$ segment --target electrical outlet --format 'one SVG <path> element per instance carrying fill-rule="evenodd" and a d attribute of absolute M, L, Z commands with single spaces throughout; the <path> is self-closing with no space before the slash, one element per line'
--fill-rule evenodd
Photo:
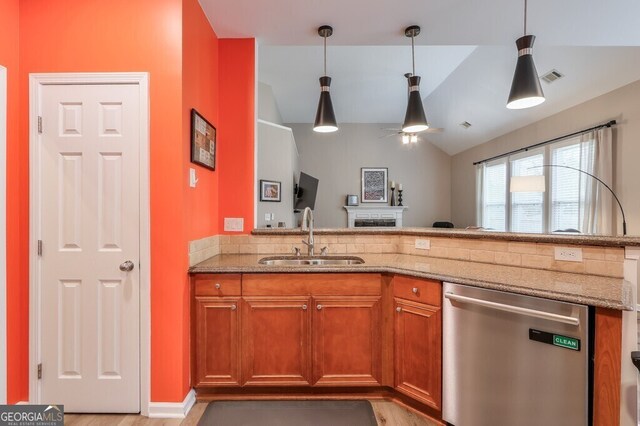
<path fill-rule="evenodd" d="M 269 213 L 265 213 L 265 221 L 269 221 L 273 219 L 272 218 L 273 214 Z"/>
<path fill-rule="evenodd" d="M 415 242 L 415 248 L 418 249 L 425 250 L 429 250 L 430 248 L 430 240 L 426 239 L 416 239 Z"/>
<path fill-rule="evenodd" d="M 566 261 L 578 262 L 582 262 L 582 248 L 562 247 L 554 247 L 555 255 L 555 260 Z"/>
<path fill-rule="evenodd" d="M 243 225 L 244 219 L 242 218 L 224 218 L 224 231 L 237 232 L 242 232 L 243 230 Z"/>

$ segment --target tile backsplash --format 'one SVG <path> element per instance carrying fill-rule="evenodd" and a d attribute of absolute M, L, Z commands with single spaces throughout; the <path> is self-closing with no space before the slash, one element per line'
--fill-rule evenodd
<path fill-rule="evenodd" d="M 574 246 L 582 249 L 582 262 L 555 260 L 553 248 L 559 245 L 544 243 L 516 242 L 479 239 L 424 237 L 401 235 L 322 235 L 315 236 L 317 251 L 326 246 L 330 254 L 370 254 L 395 253 L 470 261 L 484 263 L 525 267 L 530 268 L 617 277 L 623 277 L 624 249 L 619 247 Z M 215 254 L 293 254 L 293 247 L 299 247 L 304 254 L 307 248 L 302 243 L 303 235 L 266 236 L 260 235 L 222 235 L 190 242 L 190 264 L 197 263 Z M 430 249 L 416 249 L 416 238 L 430 240 Z"/>

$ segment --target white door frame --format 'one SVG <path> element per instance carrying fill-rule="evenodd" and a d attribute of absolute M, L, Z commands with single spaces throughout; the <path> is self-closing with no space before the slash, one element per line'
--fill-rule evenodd
<path fill-rule="evenodd" d="M 41 403 L 41 389 L 40 382 L 37 378 L 37 367 L 41 359 L 41 329 L 40 320 L 41 302 L 40 298 L 41 284 L 39 279 L 40 259 L 37 254 L 37 242 L 41 233 L 40 227 L 39 196 L 40 190 L 41 138 L 38 132 L 38 118 L 42 97 L 42 87 L 48 85 L 130 84 L 138 86 L 140 97 L 140 263 L 140 399 L 141 415 L 148 415 L 150 396 L 150 191 L 149 158 L 150 148 L 149 133 L 149 73 L 49 73 L 47 74 L 30 74 L 29 132 L 30 136 L 29 148 L 30 152 L 29 174 L 30 178 L 30 251 L 29 255 L 30 271 L 29 288 L 30 292 L 29 361 L 29 403 Z"/>
<path fill-rule="evenodd" d="M 7 185 L 6 174 L 6 147 L 7 133 L 6 129 L 7 123 L 7 71 L 5 67 L 0 66 L 0 129 L 4 129 L 0 133 L 0 314 L 0 404 L 6 404 L 7 400 L 7 338 L 6 333 L 7 329 L 6 290 L 6 258 L 7 254 L 6 245 L 6 189 Z"/>

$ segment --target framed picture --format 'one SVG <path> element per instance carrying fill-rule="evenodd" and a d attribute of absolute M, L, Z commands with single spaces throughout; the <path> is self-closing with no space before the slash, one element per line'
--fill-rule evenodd
<path fill-rule="evenodd" d="M 361 202 L 380 203 L 385 202 L 386 204 L 388 197 L 388 187 L 387 182 L 388 172 L 388 168 L 361 168 Z"/>
<path fill-rule="evenodd" d="M 191 162 L 198 164 L 211 170 L 215 170 L 216 128 L 194 109 L 191 109 Z"/>
<path fill-rule="evenodd" d="M 264 180 L 260 180 L 260 201 L 277 202 L 281 202 L 281 182 L 276 181 Z"/>

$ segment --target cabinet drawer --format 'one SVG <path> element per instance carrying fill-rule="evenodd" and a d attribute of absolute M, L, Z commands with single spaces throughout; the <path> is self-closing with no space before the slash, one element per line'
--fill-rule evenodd
<path fill-rule="evenodd" d="M 345 295 L 364 296 L 381 294 L 381 275 L 369 273 L 334 273 L 330 274 L 243 274 L 243 296 L 276 296 L 289 295 L 293 296 L 310 295 Z"/>
<path fill-rule="evenodd" d="M 204 274 L 195 276 L 195 296 L 241 296 L 241 274 Z"/>
<path fill-rule="evenodd" d="M 393 293 L 395 297 L 416 301 L 434 306 L 441 306 L 442 300 L 442 287 L 440 282 L 431 280 L 414 278 L 402 276 L 395 276 L 393 280 Z"/>

